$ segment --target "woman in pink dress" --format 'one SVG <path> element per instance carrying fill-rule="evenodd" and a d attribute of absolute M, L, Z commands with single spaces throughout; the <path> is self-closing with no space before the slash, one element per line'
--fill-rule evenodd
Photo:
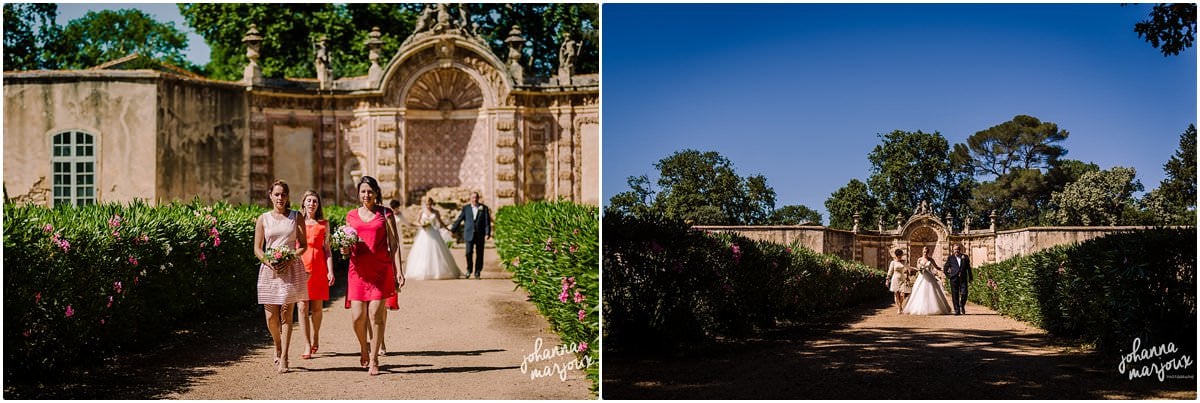
<path fill-rule="evenodd" d="M 297 258 L 279 262 L 274 265 L 268 265 L 265 250 L 285 246 L 295 249 L 297 255 L 302 255 L 306 248 L 305 228 L 300 213 L 290 209 L 289 192 L 287 183 L 277 179 L 272 185 L 268 193 L 273 209 L 259 216 L 255 223 L 254 248 L 253 252 L 260 262 L 257 287 L 258 303 L 264 305 L 266 324 L 274 342 L 275 350 L 275 368 L 280 373 L 289 372 L 288 355 L 290 342 L 292 310 L 293 304 L 309 297 L 306 287 L 307 277 L 302 260 Z"/>
<path fill-rule="evenodd" d="M 385 330 L 384 314 L 386 314 L 384 300 L 397 293 L 404 284 L 403 273 L 395 268 L 399 266 L 399 241 L 390 210 L 381 205 L 380 189 L 376 180 L 369 176 L 363 176 L 357 186 L 361 207 L 347 212 L 346 223 L 357 231 L 360 242 L 344 251 L 350 254 L 347 297 L 351 302 L 354 329 L 360 345 L 360 365 L 369 368 L 369 376 L 379 374 L 378 353 Z M 368 322 L 372 329 L 372 337 L 368 337 L 367 330 Z"/>
<path fill-rule="evenodd" d="M 329 300 L 329 288 L 335 283 L 332 271 L 332 255 L 329 249 L 329 225 L 324 216 L 320 195 L 311 189 L 305 192 L 302 204 L 305 220 L 305 230 L 308 247 L 302 257 L 309 279 L 307 284 L 308 298 L 298 303 L 300 326 L 305 342 L 305 348 L 300 358 L 308 359 L 319 350 L 319 335 L 323 314 L 323 302 Z"/>

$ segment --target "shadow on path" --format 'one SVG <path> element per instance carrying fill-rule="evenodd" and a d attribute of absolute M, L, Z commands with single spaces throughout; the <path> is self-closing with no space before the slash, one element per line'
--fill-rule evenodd
<path fill-rule="evenodd" d="M 974 314 L 962 316 L 916 317 L 896 315 L 891 304 L 882 302 L 848 313 L 840 325 L 834 323 L 813 327 L 796 327 L 768 333 L 758 339 L 735 342 L 720 342 L 682 354 L 668 355 L 606 350 L 604 374 L 604 399 L 668 399 L 689 398 L 714 399 L 1012 399 L 1195 398 L 1195 379 L 1131 380 L 1116 371 L 1120 356 L 1073 352 L 1052 343 L 1047 335 L 973 305 L 967 309 Z"/>

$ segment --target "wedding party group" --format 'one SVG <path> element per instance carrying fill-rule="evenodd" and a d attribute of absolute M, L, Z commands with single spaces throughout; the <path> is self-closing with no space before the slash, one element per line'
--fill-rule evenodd
<path fill-rule="evenodd" d="M 491 236 L 491 214 L 476 192 L 450 227 L 446 225 L 428 197 L 422 199 L 419 218 L 415 224 L 408 222 L 400 212 L 400 201 L 392 200 L 389 208 L 382 205 L 381 190 L 376 179 L 364 175 L 357 183 L 358 207 L 347 212 L 345 226 L 331 230 L 324 215 L 320 194 L 310 190 L 304 193 L 301 211 L 290 210 L 290 190 L 286 181 L 274 180 L 268 193 L 272 209 L 256 218 L 253 251 L 260 262 L 257 285 L 258 303 L 264 306 L 266 324 L 274 343 L 274 367 L 281 374 L 289 371 L 288 354 L 291 342 L 293 306 L 296 306 L 305 344 L 300 358 L 309 360 L 319 349 L 323 302 L 330 300 L 330 288 L 334 283 L 332 250 L 337 250 L 348 259 L 346 308 L 352 310 L 353 328 L 359 344 L 359 365 L 373 375 L 379 374 L 379 357 L 385 354 L 386 309 L 399 310 L 397 297 L 407 280 L 457 279 L 463 275 L 451 254 L 445 239 L 461 228 L 467 252 L 466 278 L 479 278 L 482 271 L 484 244 Z M 406 225 L 418 226 L 406 266 L 402 265 L 401 248 L 403 244 L 401 228 Z"/>
<path fill-rule="evenodd" d="M 922 255 L 917 261 L 915 268 L 908 266 L 905 262 L 903 249 L 895 249 L 894 259 L 889 265 L 886 279 L 889 289 L 893 294 L 900 314 L 919 315 L 945 315 L 951 313 L 951 304 L 947 302 L 945 290 L 935 270 L 941 271 L 950 284 L 954 315 L 965 315 L 965 306 L 967 299 L 969 283 L 974 279 L 969 258 L 964 254 L 962 245 L 955 245 L 952 256 L 948 256 L 944 264 L 939 267 L 931 257 L 930 247 L 923 247 Z"/>

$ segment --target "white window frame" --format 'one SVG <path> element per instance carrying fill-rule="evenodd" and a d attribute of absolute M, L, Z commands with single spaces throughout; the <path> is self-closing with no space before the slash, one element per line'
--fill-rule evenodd
<path fill-rule="evenodd" d="M 97 150 L 96 135 L 82 130 L 66 130 L 53 133 L 51 139 L 52 206 L 67 205 L 76 206 L 96 204 L 98 193 L 97 184 Z"/>

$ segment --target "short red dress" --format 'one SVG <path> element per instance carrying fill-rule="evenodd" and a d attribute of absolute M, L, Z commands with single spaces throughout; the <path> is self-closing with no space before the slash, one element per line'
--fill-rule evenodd
<path fill-rule="evenodd" d="M 392 219 L 386 208 L 378 207 L 371 220 L 365 222 L 360 219 L 357 208 L 347 212 L 346 223 L 356 230 L 361 241 L 354 246 L 349 262 L 347 299 L 351 301 L 365 301 L 382 300 L 395 295 L 394 264 L 387 248 L 387 234 L 385 220 Z"/>
<path fill-rule="evenodd" d="M 302 256 L 305 267 L 309 274 L 307 286 L 310 300 L 329 300 L 329 288 L 327 275 L 329 269 L 327 265 L 326 243 L 328 228 L 328 221 L 319 219 L 315 225 L 306 225 L 307 248 Z"/>

